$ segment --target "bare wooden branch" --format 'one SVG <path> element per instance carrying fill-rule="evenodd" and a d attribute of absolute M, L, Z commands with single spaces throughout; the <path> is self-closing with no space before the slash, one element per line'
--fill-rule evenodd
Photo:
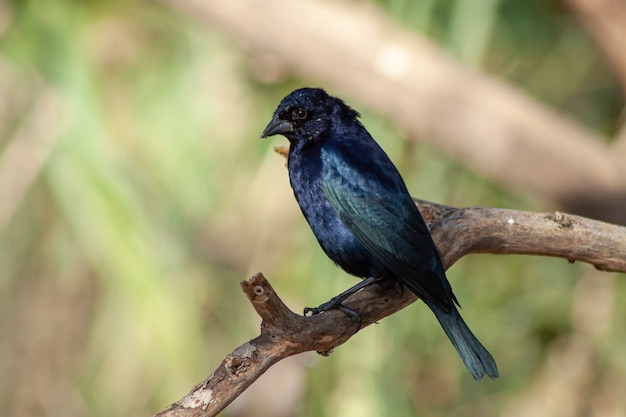
<path fill-rule="evenodd" d="M 423 201 L 416 202 L 428 223 L 446 269 L 464 255 L 475 253 L 514 254 L 527 254 L 559 257 L 567 260 L 587 262 L 602 270 L 626 273 L 626 227 L 618 226 L 558 212 L 548 213 L 535 213 L 501 209 L 476 207 L 459 209 Z M 261 273 L 240 284 L 253 307 L 262 319 L 260 336 L 235 349 L 206 380 L 195 386 L 190 393 L 156 416 L 200 416 L 207 417 L 216 415 L 271 366 L 282 359 L 301 352 L 314 351 L 327 355 L 336 347 L 346 342 L 357 330 L 355 320 L 339 311 L 331 311 L 312 317 L 303 317 L 288 309 Z M 359 313 L 364 328 L 416 301 L 415 295 L 398 285 L 370 286 L 351 297 L 344 304 Z"/>
<path fill-rule="evenodd" d="M 572 262 L 576 260 L 586 262 L 603 271 L 626 272 L 626 228 L 616 225 L 559 212 L 545 213 L 537 213 L 493 208 L 477 207 L 455 209 L 431 203 L 417 202 L 425 216 L 431 216 L 435 207 L 438 211 L 438 218 L 433 218 L 430 228 L 446 268 L 450 266 L 463 256 L 471 253 L 516 254 L 538 255 L 564 258 Z M 451 210 L 445 216 L 441 216 L 441 210 Z"/>

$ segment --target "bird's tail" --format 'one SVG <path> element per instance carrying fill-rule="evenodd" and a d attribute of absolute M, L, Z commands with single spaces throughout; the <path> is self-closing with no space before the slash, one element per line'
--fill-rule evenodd
<path fill-rule="evenodd" d="M 476 381 L 481 380 L 485 373 L 492 379 L 498 378 L 499 374 L 495 360 L 474 335 L 465 323 L 454 305 L 452 311 L 448 312 L 443 311 L 436 305 L 429 306 L 436 316 L 442 327 L 459 354 L 469 372 L 470 372 Z"/>

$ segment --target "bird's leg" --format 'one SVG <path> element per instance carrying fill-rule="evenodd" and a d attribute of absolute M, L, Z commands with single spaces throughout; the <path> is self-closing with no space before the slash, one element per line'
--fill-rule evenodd
<path fill-rule="evenodd" d="M 352 287 L 344 291 L 327 302 L 315 308 L 305 308 L 304 313 L 305 317 L 309 312 L 312 315 L 316 315 L 328 310 L 337 309 L 354 318 L 359 321 L 359 329 L 360 327 L 360 319 L 358 313 L 342 304 L 349 296 L 368 286 L 380 281 L 385 277 L 368 277 Z"/>

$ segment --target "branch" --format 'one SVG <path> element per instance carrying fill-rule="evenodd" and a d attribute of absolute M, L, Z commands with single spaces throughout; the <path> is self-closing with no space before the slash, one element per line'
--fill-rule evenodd
<path fill-rule="evenodd" d="M 481 207 L 457 208 L 417 200 L 418 206 L 430 228 L 446 269 L 463 256 L 471 253 L 526 254 L 560 257 L 572 262 L 577 260 L 589 263 L 601 270 L 626 273 L 626 228 L 563 213 L 537 213 Z M 294 313 L 287 308 L 261 273 L 240 284 L 253 307 L 262 319 L 260 336 L 240 346 L 227 356 L 211 376 L 193 388 L 191 392 L 156 416 L 205 417 L 215 416 L 240 394 L 273 364 L 289 356 L 307 351 L 317 351 L 324 355 L 330 354 L 334 348 L 344 343 L 357 331 L 355 322 L 348 316 L 339 311 L 329 311 L 313 317 L 305 317 Z M 368 287 L 349 298 L 344 304 L 358 312 L 364 328 L 399 310 L 417 300 L 414 294 L 400 286 L 383 285 Z"/>

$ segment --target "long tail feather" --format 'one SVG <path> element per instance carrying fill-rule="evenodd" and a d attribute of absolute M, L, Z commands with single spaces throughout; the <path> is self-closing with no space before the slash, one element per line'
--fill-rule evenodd
<path fill-rule="evenodd" d="M 496 379 L 499 375 L 496 363 L 493 357 L 483 346 L 467 326 L 457 310 L 453 305 L 453 311 L 445 312 L 435 305 L 429 306 L 436 316 L 442 327 L 459 354 L 469 372 L 470 372 L 476 381 L 481 380 L 486 373 L 491 379 Z"/>

